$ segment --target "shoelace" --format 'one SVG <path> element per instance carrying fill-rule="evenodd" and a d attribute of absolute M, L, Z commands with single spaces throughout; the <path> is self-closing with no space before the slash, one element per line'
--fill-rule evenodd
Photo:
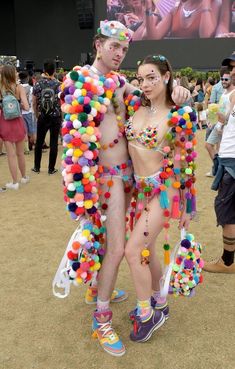
<path fill-rule="evenodd" d="M 109 321 L 105 323 L 98 323 L 99 328 L 98 328 L 102 333 L 102 337 L 105 338 L 107 337 L 108 338 L 111 340 L 115 340 L 117 336 L 116 335 L 113 330 L 111 326 L 111 322 Z"/>

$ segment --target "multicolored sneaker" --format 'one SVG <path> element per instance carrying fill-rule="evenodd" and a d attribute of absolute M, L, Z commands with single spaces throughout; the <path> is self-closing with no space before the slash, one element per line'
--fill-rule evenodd
<path fill-rule="evenodd" d="M 86 304 L 96 304 L 97 300 L 97 287 L 92 287 L 90 286 L 87 290 L 85 296 L 85 300 Z M 128 295 L 124 290 L 114 289 L 110 301 L 114 303 L 121 302 L 127 299 Z"/>
<path fill-rule="evenodd" d="M 153 297 L 151 295 L 151 305 L 153 309 L 157 310 L 162 311 L 165 316 L 165 320 L 167 320 L 169 317 L 169 307 L 167 302 L 164 304 L 157 304 L 157 303 Z M 132 322 L 134 321 L 136 316 L 137 316 L 137 308 L 136 308 L 129 313 L 129 317 Z"/>
<path fill-rule="evenodd" d="M 92 328 L 93 332 L 92 337 L 94 338 L 98 338 L 100 344 L 103 349 L 108 353 L 114 356 L 121 356 L 125 354 L 125 347 L 112 327 L 112 312 L 109 310 L 105 312 L 94 312 Z"/>
<path fill-rule="evenodd" d="M 151 317 L 146 321 L 141 321 L 140 317 L 136 316 L 134 321 L 133 330 L 130 334 L 130 339 L 135 342 L 144 342 L 148 341 L 151 337 L 154 331 L 158 329 L 164 324 L 165 320 L 165 316 L 162 311 L 158 310 L 153 310 L 153 313 Z"/>

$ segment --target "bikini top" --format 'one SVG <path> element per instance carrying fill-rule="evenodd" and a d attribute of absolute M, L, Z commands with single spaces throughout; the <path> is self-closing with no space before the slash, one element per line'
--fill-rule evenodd
<path fill-rule="evenodd" d="M 145 147 L 143 148 L 145 149 L 149 149 L 160 152 L 160 153 L 164 154 L 162 143 L 158 144 L 158 131 L 157 127 L 149 126 L 145 128 L 138 132 L 134 129 L 133 124 L 133 120 L 132 122 L 133 117 L 131 117 L 126 121 L 125 126 L 125 131 L 126 137 L 128 141 L 136 141 Z M 133 146 L 137 146 L 135 145 L 133 143 Z"/>

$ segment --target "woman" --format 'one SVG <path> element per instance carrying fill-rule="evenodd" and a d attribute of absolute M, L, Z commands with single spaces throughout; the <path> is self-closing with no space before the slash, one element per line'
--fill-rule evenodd
<path fill-rule="evenodd" d="M 148 341 L 154 330 L 158 329 L 168 317 L 168 308 L 166 299 L 161 297 L 159 284 L 162 274 L 160 262 L 156 256 L 155 243 L 157 237 L 164 227 L 165 231 L 165 263 L 169 264 L 169 242 L 168 231 L 170 218 L 179 218 L 179 228 L 187 228 L 190 220 L 189 212 L 194 209 L 194 191 L 193 184 L 195 180 L 193 160 L 195 154 L 193 150 L 195 125 L 196 116 L 190 107 L 176 108 L 171 98 L 173 76 L 171 67 L 168 61 L 163 55 L 146 57 L 139 65 L 138 74 L 141 89 L 144 95 L 142 106 L 126 124 L 126 135 L 129 142 L 129 153 L 133 163 L 136 186 L 136 201 L 132 201 L 132 210 L 130 214 L 131 219 L 135 218 L 136 222 L 126 246 L 125 253 L 133 278 L 137 296 L 137 308 L 130 313 L 130 317 L 135 321 L 134 328 L 130 336 L 133 341 L 140 342 Z"/>
<path fill-rule="evenodd" d="M 4 142 L 7 153 L 8 162 L 9 170 L 11 174 L 12 178 L 12 182 L 7 183 L 6 187 L 10 189 L 17 190 L 19 189 L 18 173 L 17 172 L 19 167 L 19 169 L 22 177 L 20 181 L 23 185 L 30 181 L 26 174 L 25 160 L 24 153 L 24 141 L 26 133 L 24 122 L 22 116 L 9 120 L 5 119 L 1 108 L 0 117 L 0 137 Z M 20 104 L 21 108 L 27 111 L 29 110 L 29 106 L 24 88 L 20 85 L 17 85 L 17 73 L 15 67 L 10 65 L 4 65 L 1 70 L 0 92 L 0 96 L 1 102 L 5 95 L 11 95 L 15 96 Z"/>
<path fill-rule="evenodd" d="M 163 18 L 156 12 L 152 12 L 152 0 L 146 0 L 146 28 L 145 39 L 161 39 L 165 37 L 176 38 L 210 38 L 215 36 L 216 29 L 218 22 L 219 15 L 221 4 L 221 0 L 183 0 L 179 2 L 178 6 L 171 11 L 167 16 Z"/>

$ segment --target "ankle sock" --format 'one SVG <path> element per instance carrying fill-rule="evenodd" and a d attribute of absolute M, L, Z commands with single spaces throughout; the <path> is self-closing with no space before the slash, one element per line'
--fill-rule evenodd
<path fill-rule="evenodd" d="M 225 265 L 228 266 L 232 265 L 234 262 L 234 251 L 229 251 L 224 249 L 224 251 L 222 257 L 223 260 Z"/>
<path fill-rule="evenodd" d="M 166 300 L 167 301 L 165 297 L 161 297 L 160 291 L 153 291 L 153 294 L 152 295 L 157 304 L 163 305 L 166 304 Z"/>
<path fill-rule="evenodd" d="M 152 316 L 153 314 L 153 310 L 151 306 L 151 300 L 149 299 L 147 300 L 137 300 L 137 314 L 140 318 L 142 322 L 149 320 Z"/>
<path fill-rule="evenodd" d="M 102 312 L 110 310 L 109 303 L 110 305 L 110 300 L 105 301 L 101 301 L 98 297 L 97 299 L 97 312 Z"/>

